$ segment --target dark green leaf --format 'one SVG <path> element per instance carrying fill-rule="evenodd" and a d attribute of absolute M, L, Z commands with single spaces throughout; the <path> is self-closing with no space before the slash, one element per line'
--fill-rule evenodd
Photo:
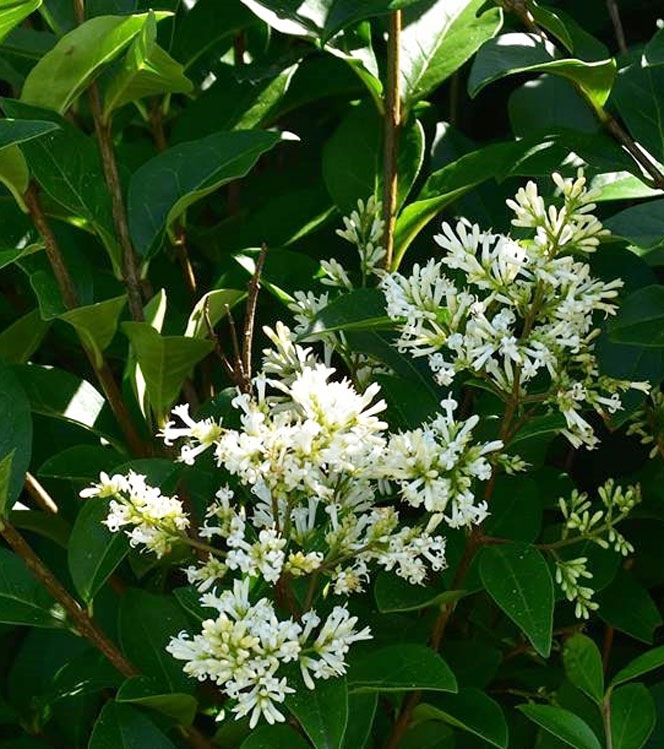
<path fill-rule="evenodd" d="M 616 673 L 610 683 L 614 686 L 629 681 L 653 670 L 660 668 L 664 663 L 664 646 L 660 646 L 649 651 L 639 656 L 633 660 L 626 666 Z"/>
<path fill-rule="evenodd" d="M 10 624 L 28 625 L 32 627 L 58 628 L 64 626 L 63 617 L 54 609 L 55 603 L 28 569 L 20 558 L 5 548 L 0 548 L 0 622 Z"/>
<path fill-rule="evenodd" d="M 664 347 L 664 287 L 653 285 L 641 289 L 628 296 L 623 302 L 617 316 L 609 324 L 610 339 L 618 343 L 648 347 Z"/>
<path fill-rule="evenodd" d="M 591 729 L 583 720 L 573 713 L 567 710 L 549 705 L 529 704 L 518 705 L 519 710 L 531 720 L 559 739 L 563 743 L 577 749 L 601 749 L 599 741 Z"/>
<path fill-rule="evenodd" d="M 130 231 L 136 248 L 141 255 L 149 256 L 158 250 L 164 234 L 178 217 L 192 204 L 227 183 L 246 175 L 261 155 L 275 146 L 283 138 L 279 133 L 254 131 L 220 132 L 197 141 L 176 145 L 145 163 L 132 175 L 128 192 L 128 214 Z"/>
<path fill-rule="evenodd" d="M 83 505 L 76 518 L 69 541 L 68 550 L 68 561 L 71 577 L 78 592 L 86 603 L 91 602 L 108 578 L 126 555 L 129 549 L 128 539 L 122 530 L 113 533 L 103 523 L 109 512 L 110 499 L 94 497 L 83 501 Z"/>
<path fill-rule="evenodd" d="M 588 637 L 580 633 L 576 633 L 566 640 L 563 650 L 563 660 L 567 676 L 571 683 L 599 704 L 604 696 L 604 686 L 603 665 L 601 655 L 595 643 Z"/>
<path fill-rule="evenodd" d="M 4 118 L 0 122 L 0 149 L 27 141 L 41 136 L 58 128 L 57 123 L 45 121 L 33 120 L 28 120 Z"/>
<path fill-rule="evenodd" d="M 152 709 L 172 718 L 182 725 L 191 725 L 197 710 L 197 701 L 192 695 L 183 693 L 165 693 L 159 683 L 145 676 L 136 676 L 128 679 L 120 687 L 116 695 L 116 701 L 122 703 L 131 703 Z"/>
<path fill-rule="evenodd" d="M 19 379 L 13 371 L 5 367 L 0 367 L 0 459 L 4 459 L 9 455 L 13 455 L 9 464 L 3 463 L 6 482 L 3 488 L 3 498 L 0 504 L 0 516 L 10 510 L 22 490 L 25 474 L 29 467 L 31 458 L 33 432 L 29 401 Z"/>
<path fill-rule="evenodd" d="M 477 688 L 466 688 L 453 695 L 439 695 L 434 701 L 418 706 L 414 714 L 418 720 L 437 719 L 476 735 L 492 746 L 502 749 L 507 749 L 508 743 L 508 727 L 500 705 Z"/>
<path fill-rule="evenodd" d="M 7 364 L 23 364 L 29 359 L 39 346 L 50 326 L 49 322 L 42 320 L 39 309 L 35 309 L 22 317 L 0 333 L 0 360 Z"/>
<path fill-rule="evenodd" d="M 445 602 L 451 602 L 463 597 L 465 591 L 451 591 L 445 590 L 440 580 L 436 580 L 433 584 L 424 586 L 414 585 L 391 573 L 381 571 L 377 576 L 374 588 L 374 596 L 379 610 L 383 613 L 406 611 L 412 611 L 439 605 Z"/>
<path fill-rule="evenodd" d="M 309 749 L 310 745 L 294 729 L 287 725 L 281 724 L 276 724 L 271 726 L 265 725 L 258 726 L 242 743 L 240 749 Z"/>
<path fill-rule="evenodd" d="M 349 695 L 349 702 L 348 721 L 341 749 L 362 749 L 366 744 L 369 738 L 376 711 L 378 699 L 378 693 L 358 693 Z"/>
<path fill-rule="evenodd" d="M 641 203 L 628 208 L 613 216 L 605 222 L 606 227 L 614 234 L 625 239 L 640 250 L 640 254 L 645 254 L 664 242 L 664 219 L 662 215 L 664 208 L 664 199 L 660 199 Z"/>
<path fill-rule="evenodd" d="M 121 459 L 120 454 L 111 448 L 92 445 L 76 445 L 57 453 L 43 463 L 37 471 L 38 475 L 47 478 L 66 479 L 74 481 L 89 482 L 96 480 L 102 471 L 110 473 Z"/>
<path fill-rule="evenodd" d="M 491 596 L 498 605 L 526 634 L 537 651 L 544 657 L 548 657 L 551 647 L 552 628 L 554 601 L 553 584 L 547 564 L 539 551 L 528 544 L 508 543 L 484 548 L 481 555 L 479 569 L 482 582 Z"/>
<path fill-rule="evenodd" d="M 95 724 L 87 749 L 136 749 L 140 748 L 151 749 L 175 749 L 175 745 L 141 712 L 127 705 L 109 701 L 103 708 Z"/>
<path fill-rule="evenodd" d="M 456 679 L 443 659 L 436 653 L 426 646 L 406 643 L 377 649 L 354 663 L 349 670 L 348 681 L 353 691 L 398 691 L 414 689 L 425 689 L 435 691 L 455 692 L 457 688 Z"/>
<path fill-rule="evenodd" d="M 634 579 L 633 575 L 623 569 L 619 569 L 613 581 L 596 597 L 600 605 L 599 614 L 602 619 L 615 628 L 649 644 L 653 641 L 654 632 L 662 623 L 662 618 L 654 602 L 646 589 Z"/>
<path fill-rule="evenodd" d="M 610 700 L 611 708 L 611 730 L 613 749 L 641 749 L 654 729 L 656 717 L 654 700 L 648 689 L 642 683 L 634 683 L 619 688 L 612 692 Z"/>
<path fill-rule="evenodd" d="M 526 477 L 517 476 L 513 477 L 499 476 L 496 483 L 491 503 L 491 512 L 486 521 L 485 528 L 487 535 L 518 541 L 533 542 L 539 534 L 541 526 L 542 510 L 538 487 L 535 481 Z"/>
<path fill-rule="evenodd" d="M 333 678 L 326 680 L 319 680 L 314 690 L 309 690 L 300 682 L 296 688 L 295 693 L 287 695 L 285 704 L 293 714 L 316 749 L 338 749 L 342 743 L 348 719 L 348 691 L 345 678 Z"/>

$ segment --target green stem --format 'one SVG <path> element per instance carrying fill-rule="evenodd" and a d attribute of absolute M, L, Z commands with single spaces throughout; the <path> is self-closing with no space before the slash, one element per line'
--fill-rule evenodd
<path fill-rule="evenodd" d="M 393 266 L 394 246 L 394 235 L 396 220 L 398 180 L 398 143 L 401 124 L 401 105 L 399 59 L 402 12 L 398 10 L 389 15 L 389 24 L 387 54 L 387 74 L 385 98 L 384 127 L 383 190 L 383 216 L 385 223 L 384 243 L 386 252 L 385 266 L 388 270 Z"/>

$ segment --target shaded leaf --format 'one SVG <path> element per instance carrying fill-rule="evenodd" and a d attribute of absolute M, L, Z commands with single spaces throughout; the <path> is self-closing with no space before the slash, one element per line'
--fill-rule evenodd
<path fill-rule="evenodd" d="M 660 646 L 645 653 L 632 660 L 628 665 L 618 671 L 612 679 L 610 684 L 613 686 L 629 681 L 664 665 L 664 646 Z"/>
<path fill-rule="evenodd" d="M 55 603 L 28 569 L 20 558 L 5 548 L 0 548 L 0 622 L 9 624 L 28 625 L 32 627 L 49 628 L 54 627 L 58 628 L 64 626 L 62 616 L 53 608 Z"/>
<path fill-rule="evenodd" d="M 588 637 L 579 632 L 566 639 L 563 650 L 563 660 L 567 676 L 571 683 L 583 692 L 597 703 L 602 701 L 604 694 L 604 681 L 602 657 L 595 643 Z"/>
<path fill-rule="evenodd" d="M 42 320 L 39 309 L 35 309 L 20 318 L 0 333 L 0 360 L 6 364 L 23 364 L 29 359 L 39 346 L 50 326 L 50 322 Z"/>
<path fill-rule="evenodd" d="M 308 690 L 300 680 L 294 693 L 286 696 L 285 705 L 294 715 L 316 749 L 336 749 L 341 746 L 348 719 L 348 691 L 345 678 L 331 678 L 327 680 L 319 680 L 314 690 Z"/>
<path fill-rule="evenodd" d="M 21 379 L 10 368 L 0 367 L 0 457 L 3 461 L 3 472 L 4 476 L 2 494 L 0 505 L 0 515 L 9 511 L 22 491 L 25 474 L 30 465 L 32 450 L 33 431 L 29 400 L 21 383 Z"/>
<path fill-rule="evenodd" d="M 518 705 L 519 710 L 534 722 L 556 737 L 565 744 L 577 749 L 601 749 L 599 741 L 589 726 L 580 718 L 568 710 L 549 705 L 531 704 Z"/>
<path fill-rule="evenodd" d="M 87 749 L 137 749 L 141 747 L 152 749 L 175 749 L 175 745 L 152 723 L 146 715 L 125 704 L 109 701 L 104 706 L 94 726 Z"/>
<path fill-rule="evenodd" d="M 193 722 L 197 709 L 198 702 L 192 695 L 184 693 L 165 693 L 158 683 L 146 676 L 136 676 L 128 679 L 121 685 L 116 695 L 116 701 L 122 703 L 131 703 L 155 710 L 174 719 L 181 725 L 189 725 Z"/>
<path fill-rule="evenodd" d="M 648 689 L 642 683 L 634 683 L 619 688 L 612 692 L 610 699 L 611 709 L 611 730 L 613 749 L 641 749 L 654 729 L 656 717 L 654 700 Z"/>
<path fill-rule="evenodd" d="M 4 148 L 11 145 L 15 145 L 41 136 L 53 130 L 59 129 L 57 123 L 47 121 L 4 118 L 0 120 L 0 149 Z"/>

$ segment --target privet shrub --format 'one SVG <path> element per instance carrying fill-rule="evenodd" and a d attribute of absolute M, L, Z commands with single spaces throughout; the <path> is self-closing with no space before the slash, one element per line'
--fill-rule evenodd
<path fill-rule="evenodd" d="M 0 341 L 0 669 L 0 749 L 223 748 L 230 749 L 529 749 L 655 749 L 664 745 L 664 646 L 656 646 L 661 619 L 664 450 L 664 294 L 657 278 L 662 261 L 664 41 L 655 3 L 638 0 L 539 3 L 532 0 L 167 0 L 151 5 L 102 0 L 20 0 L 0 4 L 0 214 L 1 320 Z"/>

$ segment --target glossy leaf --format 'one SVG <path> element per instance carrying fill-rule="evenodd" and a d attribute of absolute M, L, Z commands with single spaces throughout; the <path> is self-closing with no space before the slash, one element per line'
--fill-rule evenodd
<path fill-rule="evenodd" d="M 12 29 L 19 24 L 41 5 L 41 0 L 19 0 L 16 2 L 5 3 L 5 7 L 0 7 L 0 42 L 3 42 Z"/>
<path fill-rule="evenodd" d="M 194 366 L 199 361 L 213 349 L 214 345 L 211 341 L 181 336 L 161 336 L 149 323 L 137 322 L 122 323 L 122 330 L 130 340 L 143 375 L 150 404 L 158 418 L 163 417 L 178 397 L 182 384 Z"/>
<path fill-rule="evenodd" d="M 458 694 L 437 696 L 433 701 L 422 704 L 416 708 L 415 715 L 418 720 L 434 719 L 443 721 L 454 727 L 467 731 L 479 737 L 490 745 L 499 749 L 507 749 L 508 743 L 508 726 L 499 704 L 478 689 L 472 688 L 460 689 Z"/>
<path fill-rule="evenodd" d="M 28 188 L 30 177 L 30 173 L 25 159 L 19 147 L 15 145 L 11 145 L 0 150 L 0 184 L 4 184 L 13 195 L 19 206 L 23 209 L 25 205 L 23 200 L 23 196 Z"/>
<path fill-rule="evenodd" d="M 485 587 L 498 606 L 522 629 L 540 655 L 548 657 L 551 647 L 553 613 L 554 603 L 553 584 L 547 564 L 539 551 L 531 546 L 519 543 L 509 543 L 484 548 L 480 560 L 480 576 Z"/>
<path fill-rule="evenodd" d="M 659 668 L 664 665 L 664 646 L 660 646 L 646 652 L 632 660 L 629 664 L 618 671 L 612 679 L 610 684 L 614 686 L 629 681 L 651 671 Z"/>
<path fill-rule="evenodd" d="M 502 26 L 503 17 L 501 8 L 488 6 L 481 0 L 428 0 L 423 3 L 417 3 L 410 11 L 406 11 L 401 39 L 400 75 L 404 105 L 408 109 L 416 102 L 426 96 L 465 63 L 483 43 L 495 36 Z"/>
<path fill-rule="evenodd" d="M 286 696 L 285 705 L 293 714 L 316 749 L 335 749 L 341 746 L 348 719 L 348 690 L 345 678 L 332 678 L 324 681 L 319 680 L 314 690 L 309 690 L 300 681 L 294 693 Z"/>
<path fill-rule="evenodd" d="M 195 687 L 195 681 L 182 672 L 182 663 L 176 660 L 164 650 L 168 642 L 182 631 L 190 628 L 190 621 L 180 606 L 172 596 L 154 594 L 133 587 L 123 595 L 119 612 L 118 626 L 122 648 L 129 660 L 145 675 L 157 680 L 161 687 L 175 693 L 191 693 Z"/>
<path fill-rule="evenodd" d="M 104 706 L 94 726 L 87 749 L 136 749 L 140 747 L 150 747 L 150 749 L 175 749 L 175 745 L 169 740 L 145 714 L 127 705 L 116 702 L 109 701 Z"/>
<path fill-rule="evenodd" d="M 103 523 L 109 513 L 110 498 L 93 497 L 85 500 L 76 517 L 68 545 L 68 564 L 72 580 L 81 598 L 87 603 L 91 602 L 95 596 L 129 551 L 129 543 L 124 531 L 112 532 Z"/>
<path fill-rule="evenodd" d="M 39 582 L 28 569 L 20 558 L 5 548 L 0 548 L 0 622 L 8 624 L 26 625 L 43 628 L 60 627 L 64 626 L 62 615 L 54 609 L 55 602 L 44 590 Z"/>
<path fill-rule="evenodd" d="M 42 320 L 39 309 L 35 309 L 20 318 L 0 333 L 0 361 L 9 364 L 24 364 L 38 348 L 50 326 L 49 322 Z"/>
<path fill-rule="evenodd" d="M 533 704 L 518 705 L 518 709 L 532 721 L 554 736 L 566 745 L 570 746 L 576 749 L 601 749 L 600 743 L 590 727 L 579 717 L 568 710 L 549 705 Z"/>
<path fill-rule="evenodd" d="M 246 297 L 246 292 L 233 289 L 216 289 L 202 296 L 193 309 L 188 320 L 184 335 L 188 337 L 203 338 L 209 336 L 208 321 L 213 327 L 226 316 L 228 311 Z"/>
<path fill-rule="evenodd" d="M 376 649 L 371 653 L 353 663 L 348 673 L 348 682 L 353 691 L 396 691 L 416 689 L 423 689 L 438 691 L 456 692 L 457 686 L 455 677 L 443 659 L 426 646 L 406 643 Z"/>
<path fill-rule="evenodd" d="M 151 96 L 172 93 L 191 93 L 194 84 L 184 75 L 182 66 L 157 44 L 157 28 L 155 16 L 151 13 L 134 39 L 123 61 L 122 67 L 109 84 L 104 97 L 104 115 L 107 119 L 111 112 L 130 102 Z"/>
<path fill-rule="evenodd" d="M 28 104 L 64 113 L 80 94 L 99 73 L 103 67 L 119 55 L 142 29 L 150 14 L 143 13 L 126 16 L 100 16 L 88 20 L 62 37 L 55 46 L 33 67 L 24 84 L 21 100 Z M 157 12 L 155 17 L 162 18 L 168 14 Z"/>
<path fill-rule="evenodd" d="M 47 121 L 4 118 L 0 120 L 0 149 L 40 137 L 51 131 L 58 129 L 57 123 Z"/>
<path fill-rule="evenodd" d="M 73 326 L 79 335 L 84 346 L 92 353 L 97 366 L 101 367 L 103 363 L 103 352 L 111 342 L 116 332 L 119 318 L 126 302 L 126 295 L 118 297 L 87 306 L 75 308 L 61 314 L 59 318 Z"/>
<path fill-rule="evenodd" d="M 664 208 L 664 199 L 659 199 L 637 204 L 624 210 L 613 216 L 606 222 L 606 226 L 613 234 L 624 238 L 642 251 L 638 254 L 645 254 L 664 243 L 664 219 L 662 219 L 662 212 Z"/>
<path fill-rule="evenodd" d="M 578 88 L 592 106 L 599 110 L 605 104 L 610 94 L 616 75 L 617 66 L 613 59 L 596 62 L 587 62 L 577 59 L 556 59 L 555 47 L 549 41 L 543 42 L 534 34 L 520 33 L 511 33 L 502 35 L 486 43 L 480 50 L 474 60 L 468 83 L 468 91 L 473 98 L 488 84 L 504 76 L 519 73 L 548 73 L 568 79 Z"/>
<path fill-rule="evenodd" d="M 604 695 L 604 681 L 602 657 L 595 643 L 588 637 L 580 633 L 576 633 L 566 640 L 563 649 L 563 660 L 566 674 L 571 683 L 596 702 L 600 703 Z"/>
<path fill-rule="evenodd" d="M 172 224 L 190 205 L 232 180 L 242 177 L 252 168 L 261 155 L 275 146 L 281 139 L 280 134 L 256 131 L 220 132 L 203 139 L 175 146 L 145 163 L 131 177 L 128 194 L 128 213 L 131 235 L 138 252 L 146 257 L 158 250 L 164 233 Z"/>
<path fill-rule="evenodd" d="M 0 504 L 0 516 L 9 511 L 22 491 L 25 474 L 30 465 L 32 449 L 33 429 L 29 402 L 19 376 L 8 367 L 0 367 L 0 459 L 4 459 L 9 455 L 13 455 L 9 466 L 5 463 L 3 464 L 6 483 L 3 489 L 3 500 Z"/>
<path fill-rule="evenodd" d="M 55 478 L 88 483 L 97 479 L 102 471 L 109 473 L 121 462 L 122 458 L 113 448 L 93 445 L 76 445 L 55 454 L 43 463 L 38 470 L 38 475 L 47 478 Z"/>
<path fill-rule="evenodd" d="M 611 709 L 611 717 L 610 721 L 613 749 L 641 749 L 648 739 L 654 728 L 656 719 L 655 704 L 652 696 L 648 689 L 641 683 L 633 683 L 619 688 L 612 692 L 610 699 Z"/>
<path fill-rule="evenodd" d="M 130 703 L 154 710 L 172 718 L 182 725 L 191 725 L 197 710 L 197 701 L 191 694 L 181 693 L 165 693 L 158 683 L 146 676 L 136 676 L 128 679 L 121 685 L 116 695 L 116 701 L 122 703 Z"/>

